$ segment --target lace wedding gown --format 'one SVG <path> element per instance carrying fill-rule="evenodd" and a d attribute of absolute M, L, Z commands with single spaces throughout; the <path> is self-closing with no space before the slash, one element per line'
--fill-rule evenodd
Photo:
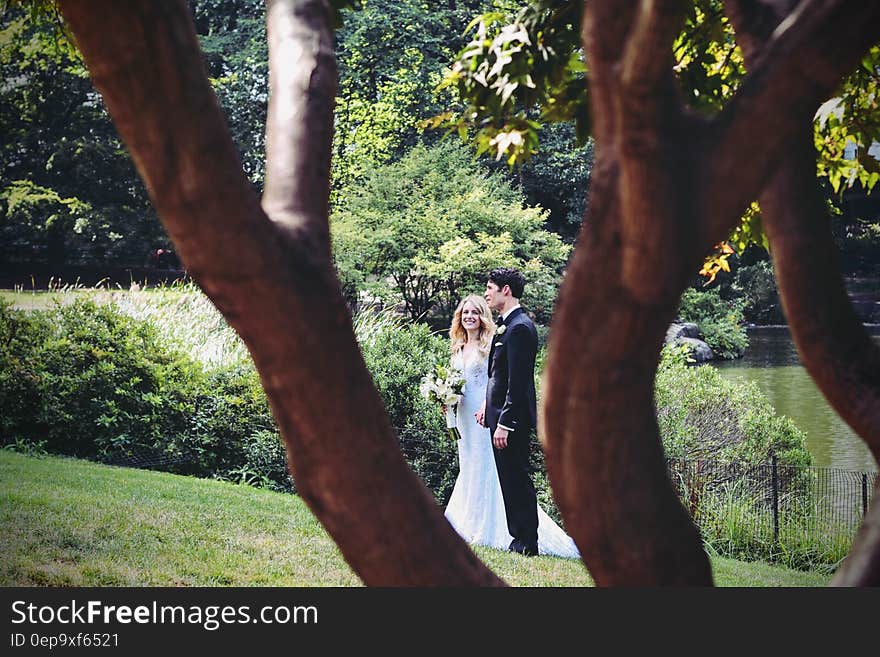
<path fill-rule="evenodd" d="M 512 540 L 508 530 L 502 494 L 493 454 L 493 448 L 489 429 L 479 425 L 474 416 L 484 401 L 488 381 L 487 362 L 477 354 L 470 362 L 465 362 L 459 352 L 453 365 L 463 370 L 465 378 L 464 395 L 457 408 L 457 425 L 462 437 L 458 442 L 459 472 L 445 512 L 446 518 L 463 539 L 472 544 L 488 546 L 506 551 Z M 574 541 L 538 506 L 538 554 L 575 558 L 580 556 Z"/>

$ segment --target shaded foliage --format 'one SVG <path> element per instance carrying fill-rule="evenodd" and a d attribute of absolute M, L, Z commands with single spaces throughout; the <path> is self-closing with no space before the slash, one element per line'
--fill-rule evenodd
<path fill-rule="evenodd" d="M 523 304 L 542 322 L 548 322 L 562 270 L 570 250 L 557 235 L 543 229 L 546 215 L 540 209 L 523 207 L 523 195 L 511 187 L 503 175 L 489 172 L 474 162 L 464 147 L 451 142 L 429 148 L 418 146 L 398 163 L 385 166 L 345 193 L 346 202 L 331 219 L 336 267 L 352 302 L 357 302 L 361 289 L 389 304 L 401 303 L 412 320 L 435 316 L 440 325 L 447 325 L 458 300 L 467 293 L 483 289 L 488 271 L 500 265 L 521 267 L 528 281 Z"/>

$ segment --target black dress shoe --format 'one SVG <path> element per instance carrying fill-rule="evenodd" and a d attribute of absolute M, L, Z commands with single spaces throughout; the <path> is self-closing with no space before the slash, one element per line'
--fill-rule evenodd
<path fill-rule="evenodd" d="M 520 554 L 524 556 L 534 556 L 538 555 L 538 550 L 536 545 L 527 545 L 518 539 L 514 539 L 509 546 L 509 551 Z"/>

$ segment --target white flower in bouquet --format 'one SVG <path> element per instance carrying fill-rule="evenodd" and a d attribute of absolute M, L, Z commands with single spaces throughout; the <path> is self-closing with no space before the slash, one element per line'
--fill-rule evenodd
<path fill-rule="evenodd" d="M 433 374 L 428 374 L 423 378 L 419 387 L 420 392 L 424 398 L 445 405 L 453 405 L 459 402 L 464 391 L 465 380 L 461 371 L 455 368 L 448 368 L 442 365 L 437 365 Z"/>
<path fill-rule="evenodd" d="M 464 391 L 465 380 L 462 372 L 455 368 L 448 368 L 438 363 L 433 374 L 428 374 L 423 378 L 419 387 L 420 392 L 424 398 L 442 405 L 446 407 L 446 426 L 454 433 L 456 438 L 461 438 L 456 426 L 455 411 L 456 406 L 460 401 Z"/>

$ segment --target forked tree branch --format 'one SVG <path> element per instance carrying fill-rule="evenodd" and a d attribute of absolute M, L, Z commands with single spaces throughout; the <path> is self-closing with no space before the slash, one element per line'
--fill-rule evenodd
<path fill-rule="evenodd" d="M 640 0 L 595 0 L 584 3 L 581 30 L 582 39 L 589 69 L 590 89 L 590 100 L 593 107 L 592 115 L 594 138 L 607 144 L 609 148 L 613 148 L 617 112 L 615 108 L 619 81 L 619 67 L 627 37 L 632 25 L 633 18 Z"/>
<path fill-rule="evenodd" d="M 627 259 L 645 255 L 653 263 L 664 258 L 657 253 L 668 248 L 668 240 L 651 240 L 640 230 L 653 221 L 675 234 L 678 185 L 670 186 L 669 159 L 683 140 L 674 94 L 646 109 L 627 104 L 621 68 L 625 48 L 638 46 L 627 42 L 638 3 L 587 2 L 584 11 L 583 39 L 588 61 L 596 155 L 591 181 L 591 202 L 556 305 L 553 334 L 544 379 L 539 432 L 545 443 L 548 471 L 559 508 L 597 585 L 711 585 L 711 568 L 692 521 L 680 503 L 668 478 L 653 403 L 653 382 L 662 336 L 674 314 L 677 297 L 672 293 L 684 265 L 679 250 L 659 269 L 630 267 L 630 275 L 624 275 Z M 671 92 L 671 53 L 655 73 L 631 70 L 631 84 L 650 88 L 650 94 Z M 673 35 L 667 34 L 667 50 L 671 52 Z M 642 162 L 629 161 L 641 154 L 649 154 Z M 645 209 L 659 199 L 655 208 Z"/>
<path fill-rule="evenodd" d="M 222 114 L 207 80 L 188 8 L 185 0 L 61 0 L 60 5 L 118 131 L 129 149 L 164 224 L 190 273 L 245 341 L 253 358 L 287 448 L 288 459 L 299 493 L 336 542 L 346 560 L 367 585 L 499 585 L 503 583 L 481 563 L 444 518 L 438 503 L 402 458 L 393 429 L 358 348 L 327 249 L 316 249 L 309 231 L 327 217 L 319 214 L 327 199 L 308 199 L 325 191 L 284 185 L 284 175 L 311 175 L 289 159 L 276 166 L 282 222 L 269 221 L 243 172 Z M 316 120 L 325 132 L 328 120 L 310 107 L 304 116 L 288 116 L 291 121 Z M 297 76 L 280 73 L 291 95 L 303 92 Z M 294 141 L 282 128 L 277 134 L 282 152 Z M 314 149 L 309 146 L 305 155 L 321 153 L 328 141 L 323 133 Z M 318 80 L 319 98 L 326 98 L 326 81 Z M 278 108 L 301 106 L 289 96 Z M 328 33 L 319 26 L 315 38 L 320 42 Z"/>
<path fill-rule="evenodd" d="M 686 237 L 694 233 L 694 227 L 686 225 L 686 219 L 694 215 L 681 206 L 682 196 L 678 189 L 686 184 L 694 165 L 690 149 L 682 147 L 682 134 L 699 126 L 686 121 L 674 82 L 672 47 L 675 36 L 681 31 L 686 5 L 680 0 L 645 0 L 639 4 L 634 17 L 635 24 L 627 36 L 620 66 L 620 83 L 617 88 L 616 109 L 619 115 L 620 145 L 621 224 L 624 241 L 622 278 L 631 293 L 644 299 L 676 295 L 685 274 L 683 263 L 691 246 Z M 645 276 L 646 271 L 682 272 L 680 276 Z M 644 219 L 659 216 L 667 217 L 678 225 L 671 227 L 664 221 Z M 675 240 L 666 239 L 673 230 L 682 237 Z M 653 244 L 663 244 L 664 248 L 651 248 Z"/>
<path fill-rule="evenodd" d="M 764 0 L 724 0 L 725 13 L 728 15 L 736 33 L 736 40 L 744 55 L 746 61 L 753 63 L 758 59 L 761 49 L 767 44 L 774 30 L 780 23 L 794 8 L 799 0 L 778 0 L 770 3 Z"/>
<path fill-rule="evenodd" d="M 681 29 L 687 5 L 683 0 L 644 0 L 639 3 L 634 16 L 634 24 L 624 43 L 624 51 L 621 63 L 621 79 L 624 92 L 638 95 L 644 98 L 663 84 L 670 74 L 672 63 L 672 42 Z"/>
<path fill-rule="evenodd" d="M 764 226 L 770 241 L 778 285 L 786 315 L 802 361 L 833 407 L 868 444 L 875 458 L 880 461 L 880 351 L 870 338 L 852 308 L 839 269 L 824 201 L 817 184 L 811 122 L 803 121 L 800 135 L 787 150 L 777 171 L 760 197 Z M 865 518 L 848 557 L 831 582 L 835 585 L 880 585 L 880 512 L 874 504 Z M 747 0 L 728 0 L 728 7 L 748 63 L 756 59 L 776 26 L 775 15 Z"/>

